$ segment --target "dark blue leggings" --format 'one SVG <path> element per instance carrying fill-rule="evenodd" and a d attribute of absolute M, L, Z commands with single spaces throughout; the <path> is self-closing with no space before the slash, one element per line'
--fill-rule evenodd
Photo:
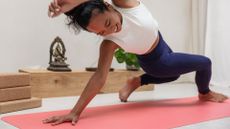
<path fill-rule="evenodd" d="M 159 42 L 156 48 L 151 52 L 147 54 L 143 55 L 137 55 L 138 60 L 141 67 L 146 73 L 140 76 L 141 78 L 141 85 L 153 84 L 157 84 L 169 82 L 176 80 L 180 77 L 180 75 L 191 72 L 196 71 L 195 80 L 199 93 L 204 94 L 208 93 L 210 91 L 209 87 L 209 83 L 211 78 L 211 60 L 205 56 L 188 54 L 180 53 L 173 52 L 163 39 L 159 31 L 159 38 L 160 36 Z"/>

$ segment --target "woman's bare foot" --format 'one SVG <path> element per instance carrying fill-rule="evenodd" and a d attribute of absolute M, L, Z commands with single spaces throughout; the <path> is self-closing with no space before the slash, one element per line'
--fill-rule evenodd
<path fill-rule="evenodd" d="M 199 94 L 199 99 L 202 101 L 209 101 L 216 102 L 220 102 L 220 103 L 225 101 L 225 100 L 229 98 L 227 96 L 220 93 L 215 93 L 217 92 L 210 91 L 209 93 L 205 94 Z"/>
<path fill-rule="evenodd" d="M 130 95 L 133 91 L 139 87 L 140 87 L 141 83 L 140 82 L 140 77 L 131 77 L 133 78 L 129 78 L 126 83 L 126 84 L 119 92 L 119 97 L 122 103 L 123 102 L 127 102 L 127 100 Z"/>

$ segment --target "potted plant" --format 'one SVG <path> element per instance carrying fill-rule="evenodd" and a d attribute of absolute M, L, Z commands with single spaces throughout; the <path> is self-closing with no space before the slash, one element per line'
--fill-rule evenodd
<path fill-rule="evenodd" d="M 132 71 L 138 71 L 140 68 L 140 64 L 139 66 L 138 60 L 135 54 L 125 52 L 123 49 L 120 48 L 116 50 L 114 54 L 115 57 L 119 64 L 120 63 L 126 63 L 126 69 Z"/>

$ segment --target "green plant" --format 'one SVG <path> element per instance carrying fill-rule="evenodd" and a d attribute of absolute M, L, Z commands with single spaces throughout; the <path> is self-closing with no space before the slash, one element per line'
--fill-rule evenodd
<path fill-rule="evenodd" d="M 139 63 L 138 62 L 137 56 L 134 54 L 125 52 L 123 49 L 120 48 L 116 50 L 114 55 L 116 59 L 118 62 L 119 63 L 126 63 L 126 65 L 135 67 L 137 69 L 141 68 L 140 67 Z"/>

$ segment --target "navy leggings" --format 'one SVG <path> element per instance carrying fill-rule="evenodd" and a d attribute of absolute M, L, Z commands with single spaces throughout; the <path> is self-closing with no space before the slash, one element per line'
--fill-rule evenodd
<path fill-rule="evenodd" d="M 145 74 L 141 75 L 141 85 L 153 84 L 157 84 L 169 82 L 176 80 L 180 77 L 180 75 L 191 72 L 196 71 L 195 80 L 199 93 L 204 94 L 208 93 L 210 91 L 209 87 L 209 83 L 211 78 L 211 60 L 205 56 L 188 54 L 180 53 L 173 52 L 163 39 L 162 36 L 159 31 L 159 42 L 155 49 L 151 52 L 147 54 L 143 55 L 137 55 L 138 60 L 141 67 L 145 72 Z"/>

